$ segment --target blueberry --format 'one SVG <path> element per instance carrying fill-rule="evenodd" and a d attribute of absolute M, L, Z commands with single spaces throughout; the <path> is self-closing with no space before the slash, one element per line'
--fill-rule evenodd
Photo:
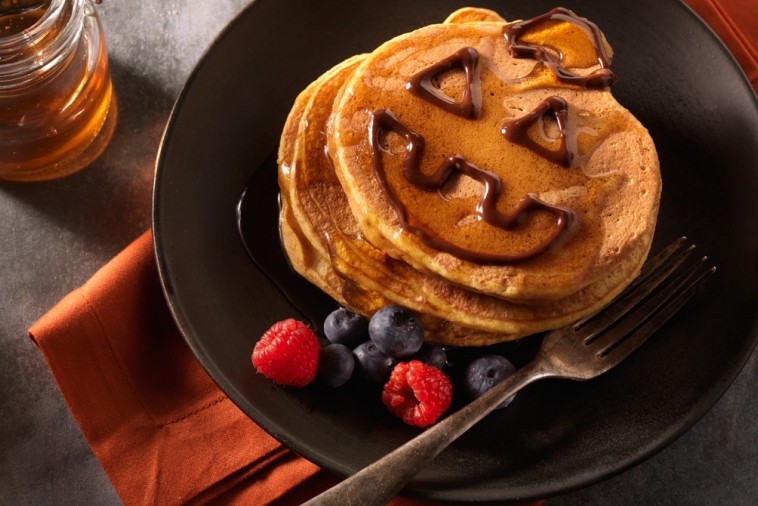
<path fill-rule="evenodd" d="M 389 378 L 392 370 L 398 362 L 397 358 L 390 357 L 380 350 L 373 341 L 366 341 L 353 350 L 353 354 L 357 362 L 358 369 L 361 376 L 375 383 L 384 384 Z"/>
<path fill-rule="evenodd" d="M 406 357 L 418 352 L 423 343 L 423 326 L 417 317 L 407 309 L 396 305 L 388 305 L 376 312 L 369 321 L 368 330 L 371 340 L 386 354 L 393 357 Z"/>
<path fill-rule="evenodd" d="M 445 349 L 438 345 L 430 343 L 424 342 L 419 351 L 412 356 L 412 358 L 420 361 L 428 365 L 441 369 L 447 364 L 447 355 Z"/>
<path fill-rule="evenodd" d="M 339 308 L 328 315 L 324 322 L 324 333 L 329 341 L 336 344 L 342 344 L 352 349 L 364 341 L 368 340 L 368 321 L 360 315 L 349 309 L 345 308 Z"/>
<path fill-rule="evenodd" d="M 482 395 L 497 384 L 515 372 L 515 368 L 512 363 L 502 356 L 496 355 L 486 355 L 472 361 L 468 366 L 465 373 L 464 384 L 469 393 L 473 398 L 477 398 Z M 515 394 L 499 405 L 497 409 L 504 408 L 513 401 Z"/>
<path fill-rule="evenodd" d="M 322 349 L 320 353 L 317 374 L 319 379 L 328 386 L 334 388 L 338 387 L 346 383 L 352 377 L 355 366 L 355 359 L 350 349 L 341 344 L 331 344 Z"/>

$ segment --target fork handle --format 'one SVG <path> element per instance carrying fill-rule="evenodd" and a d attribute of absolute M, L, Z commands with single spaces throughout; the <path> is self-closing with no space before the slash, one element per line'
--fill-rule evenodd
<path fill-rule="evenodd" d="M 304 504 L 312 506 L 339 505 L 384 505 L 402 489 L 414 476 L 443 450 L 476 423 L 492 411 L 502 402 L 525 386 L 535 381 L 552 375 L 542 361 L 533 361 L 510 376 L 479 398 L 444 419 L 380 459 Z"/>

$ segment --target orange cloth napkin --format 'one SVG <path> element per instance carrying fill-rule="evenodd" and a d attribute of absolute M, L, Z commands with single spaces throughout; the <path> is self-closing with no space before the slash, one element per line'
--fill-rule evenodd
<path fill-rule="evenodd" d="M 82 287 L 72 292 L 31 327 L 30 334 L 44 355 L 76 421 L 125 505 L 172 504 L 298 504 L 336 482 L 336 478 L 288 450 L 252 422 L 219 390 L 196 361 L 175 327 L 162 293 L 153 256 L 151 236 L 148 231 L 105 266 Z M 758 87 L 758 13 L 753 0 L 688 0 L 689 4 L 711 25 L 737 58 L 754 86 Z M 396 498 L 393 505 L 432 503 Z"/>
<path fill-rule="evenodd" d="M 242 414 L 220 391 L 193 357 L 174 324 L 162 293 L 152 250 L 151 234 L 146 232 L 103 268 L 82 287 L 69 294 L 29 330 L 42 351 L 79 426 L 125 504 L 199 504 L 229 495 L 253 504 L 265 504 L 282 497 L 296 485 L 318 474 L 317 466 L 294 456 Z"/>

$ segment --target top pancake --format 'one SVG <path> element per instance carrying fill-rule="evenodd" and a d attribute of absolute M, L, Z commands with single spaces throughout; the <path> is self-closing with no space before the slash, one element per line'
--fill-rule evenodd
<path fill-rule="evenodd" d="M 432 25 L 390 40 L 365 58 L 346 83 L 334 106 L 328 136 L 329 150 L 352 211 L 365 238 L 391 256 L 471 290 L 511 300 L 544 300 L 564 298 L 586 287 L 600 283 L 620 268 L 631 278 L 649 249 L 658 209 L 660 174 L 654 146 L 645 128 L 602 87 L 592 89 L 561 81 L 544 62 L 512 57 L 503 34 L 505 23 L 465 13 L 458 19 L 473 21 Z M 519 41 L 544 46 L 550 54 L 562 54 L 562 64 L 581 76 L 597 71 L 596 55 L 589 56 L 586 32 L 572 23 L 549 21 L 521 34 Z M 505 226 L 488 219 L 493 216 L 505 219 L 525 199 L 539 204 Z M 560 142 L 556 118 L 564 120 L 566 143 L 574 156 L 555 161 Z M 446 161 L 460 163 L 443 179 L 430 183 L 428 178 Z M 412 94 L 407 83 L 425 81 L 426 92 Z M 521 136 L 506 138 L 502 130 L 513 133 L 519 120 L 526 125 Z M 494 190 L 488 200 L 482 200 L 485 176 Z M 525 120 L 532 111 L 548 109 L 547 113 Z M 556 102 L 565 104 L 565 111 L 553 113 Z M 408 171 L 416 173 L 422 184 L 408 178 Z M 459 171 L 473 164 L 466 176 Z"/>
<path fill-rule="evenodd" d="M 281 226 L 283 242 L 293 268 L 342 304 L 366 316 L 387 303 L 400 304 L 418 313 L 423 321 L 427 340 L 443 344 L 463 346 L 481 345 L 510 340 L 570 323 L 596 310 L 619 291 L 637 271 L 621 268 L 610 277 L 566 298 L 538 304 L 515 303 L 467 290 L 428 273 L 416 270 L 404 262 L 392 259 L 364 239 L 350 209 L 347 199 L 329 158 L 324 151 L 326 131 L 333 103 L 342 85 L 363 57 L 359 56 L 346 60 L 324 74 L 305 90 L 295 103 L 283 133 L 280 152 Z M 636 269 L 643 259 L 637 258 L 631 268 Z M 290 127 L 293 122 L 299 123 L 297 128 Z"/>

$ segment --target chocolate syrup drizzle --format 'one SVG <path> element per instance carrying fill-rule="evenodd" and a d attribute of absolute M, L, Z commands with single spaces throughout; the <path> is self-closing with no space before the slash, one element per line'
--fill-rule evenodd
<path fill-rule="evenodd" d="M 567 147 L 567 132 L 569 128 L 568 115 L 568 105 L 565 99 L 557 96 L 551 96 L 542 101 L 538 106 L 526 115 L 520 118 L 506 122 L 501 129 L 502 135 L 511 142 L 524 146 L 541 156 L 557 164 L 570 168 L 577 153 Z M 528 134 L 528 128 L 549 113 L 556 121 L 559 133 L 560 145 L 554 150 L 548 149 L 533 140 Z"/>
<path fill-rule="evenodd" d="M 402 229 L 416 235 L 425 245 L 436 250 L 449 253 L 462 259 L 482 264 L 503 265 L 525 261 L 540 255 L 550 248 L 573 223 L 575 215 L 571 210 L 546 203 L 533 194 L 523 196 L 516 207 L 507 213 L 501 213 L 496 208 L 497 199 L 502 194 L 502 182 L 496 174 L 482 169 L 469 162 L 461 155 L 449 156 L 434 173 L 428 175 L 421 172 L 420 167 L 424 149 L 424 138 L 403 124 L 389 110 L 379 109 L 372 114 L 369 126 L 369 137 L 375 176 L 399 218 Z M 388 182 L 382 159 L 381 133 L 394 132 L 405 140 L 407 152 L 403 167 L 404 177 L 413 185 L 426 191 L 438 191 L 454 173 L 459 172 L 476 180 L 484 186 L 482 196 L 476 207 L 476 214 L 487 223 L 503 230 L 512 230 L 518 227 L 526 213 L 536 210 L 546 211 L 556 216 L 555 225 L 547 238 L 530 250 L 511 255 L 472 251 L 450 243 L 431 230 L 414 225 L 409 218 L 407 209 L 396 196 Z"/>
<path fill-rule="evenodd" d="M 460 154 L 448 156 L 433 174 L 423 174 L 420 169 L 424 148 L 424 138 L 403 124 L 389 110 L 379 109 L 372 114 L 369 126 L 369 134 L 373 168 L 376 178 L 400 220 L 401 228 L 417 236 L 427 246 L 476 263 L 498 265 L 515 263 L 531 259 L 543 253 L 556 243 L 575 221 L 573 210 L 548 204 L 531 193 L 522 197 L 516 207 L 507 213 L 501 213 L 496 208 L 497 201 L 502 192 L 502 183 L 497 175 L 471 164 Z M 454 173 L 461 173 L 474 179 L 483 185 L 482 195 L 476 207 L 476 215 L 487 223 L 503 230 L 512 230 L 518 227 L 526 213 L 535 210 L 546 211 L 556 216 L 555 225 L 547 238 L 528 251 L 510 255 L 471 251 L 451 243 L 429 229 L 413 224 L 405 207 L 389 185 L 383 163 L 380 141 L 381 133 L 394 132 L 405 140 L 407 151 L 403 167 L 403 175 L 409 183 L 425 191 L 439 191 Z M 617 78 L 610 68 L 610 59 L 600 31 L 597 25 L 565 8 L 557 7 L 546 13 L 528 20 L 504 25 L 502 33 L 509 51 L 515 58 L 533 58 L 545 65 L 560 81 L 592 88 L 611 86 Z M 464 47 L 446 58 L 412 76 L 406 83 L 406 89 L 413 94 L 450 113 L 469 119 L 477 119 L 481 112 L 482 96 L 478 71 L 479 55 L 475 48 Z M 567 168 L 572 166 L 577 154 L 574 146 L 569 145 L 570 127 L 568 105 L 565 99 L 551 95 L 523 117 L 505 122 L 501 128 L 501 133 L 507 140 L 525 147 L 552 162 Z M 543 46 L 519 41 L 520 36 L 535 26 L 553 19 L 574 24 L 587 32 L 601 68 L 583 77 L 570 71 Z M 559 146 L 555 149 L 548 149 L 531 138 L 528 131 L 533 124 L 544 119 L 548 114 L 557 122 Z M 466 83 L 461 101 L 457 102 L 447 95 L 434 83 L 434 79 L 456 67 L 464 70 Z"/>
<path fill-rule="evenodd" d="M 473 47 L 465 47 L 455 53 L 411 77 L 406 83 L 405 88 L 415 95 L 426 100 L 448 112 L 465 118 L 472 119 L 479 117 L 482 99 L 477 66 L 479 58 L 478 52 Z M 456 102 L 441 91 L 439 87 L 434 85 L 433 79 L 455 68 L 460 68 L 464 71 L 466 84 L 463 95 L 460 102 Z"/>
<path fill-rule="evenodd" d="M 616 79 L 615 73 L 610 70 L 610 57 L 607 52 L 600 30 L 596 24 L 584 18 L 578 16 L 568 9 L 557 7 L 546 13 L 524 21 L 508 24 L 503 27 L 503 35 L 511 55 L 517 58 L 531 58 L 541 62 L 551 70 L 561 81 L 586 87 L 598 88 L 612 85 Z M 524 32 L 539 24 L 551 20 L 559 20 L 575 24 L 587 32 L 594 49 L 601 68 L 586 76 L 581 76 L 567 70 L 560 61 L 556 61 L 543 46 L 522 42 L 518 40 Z"/>

